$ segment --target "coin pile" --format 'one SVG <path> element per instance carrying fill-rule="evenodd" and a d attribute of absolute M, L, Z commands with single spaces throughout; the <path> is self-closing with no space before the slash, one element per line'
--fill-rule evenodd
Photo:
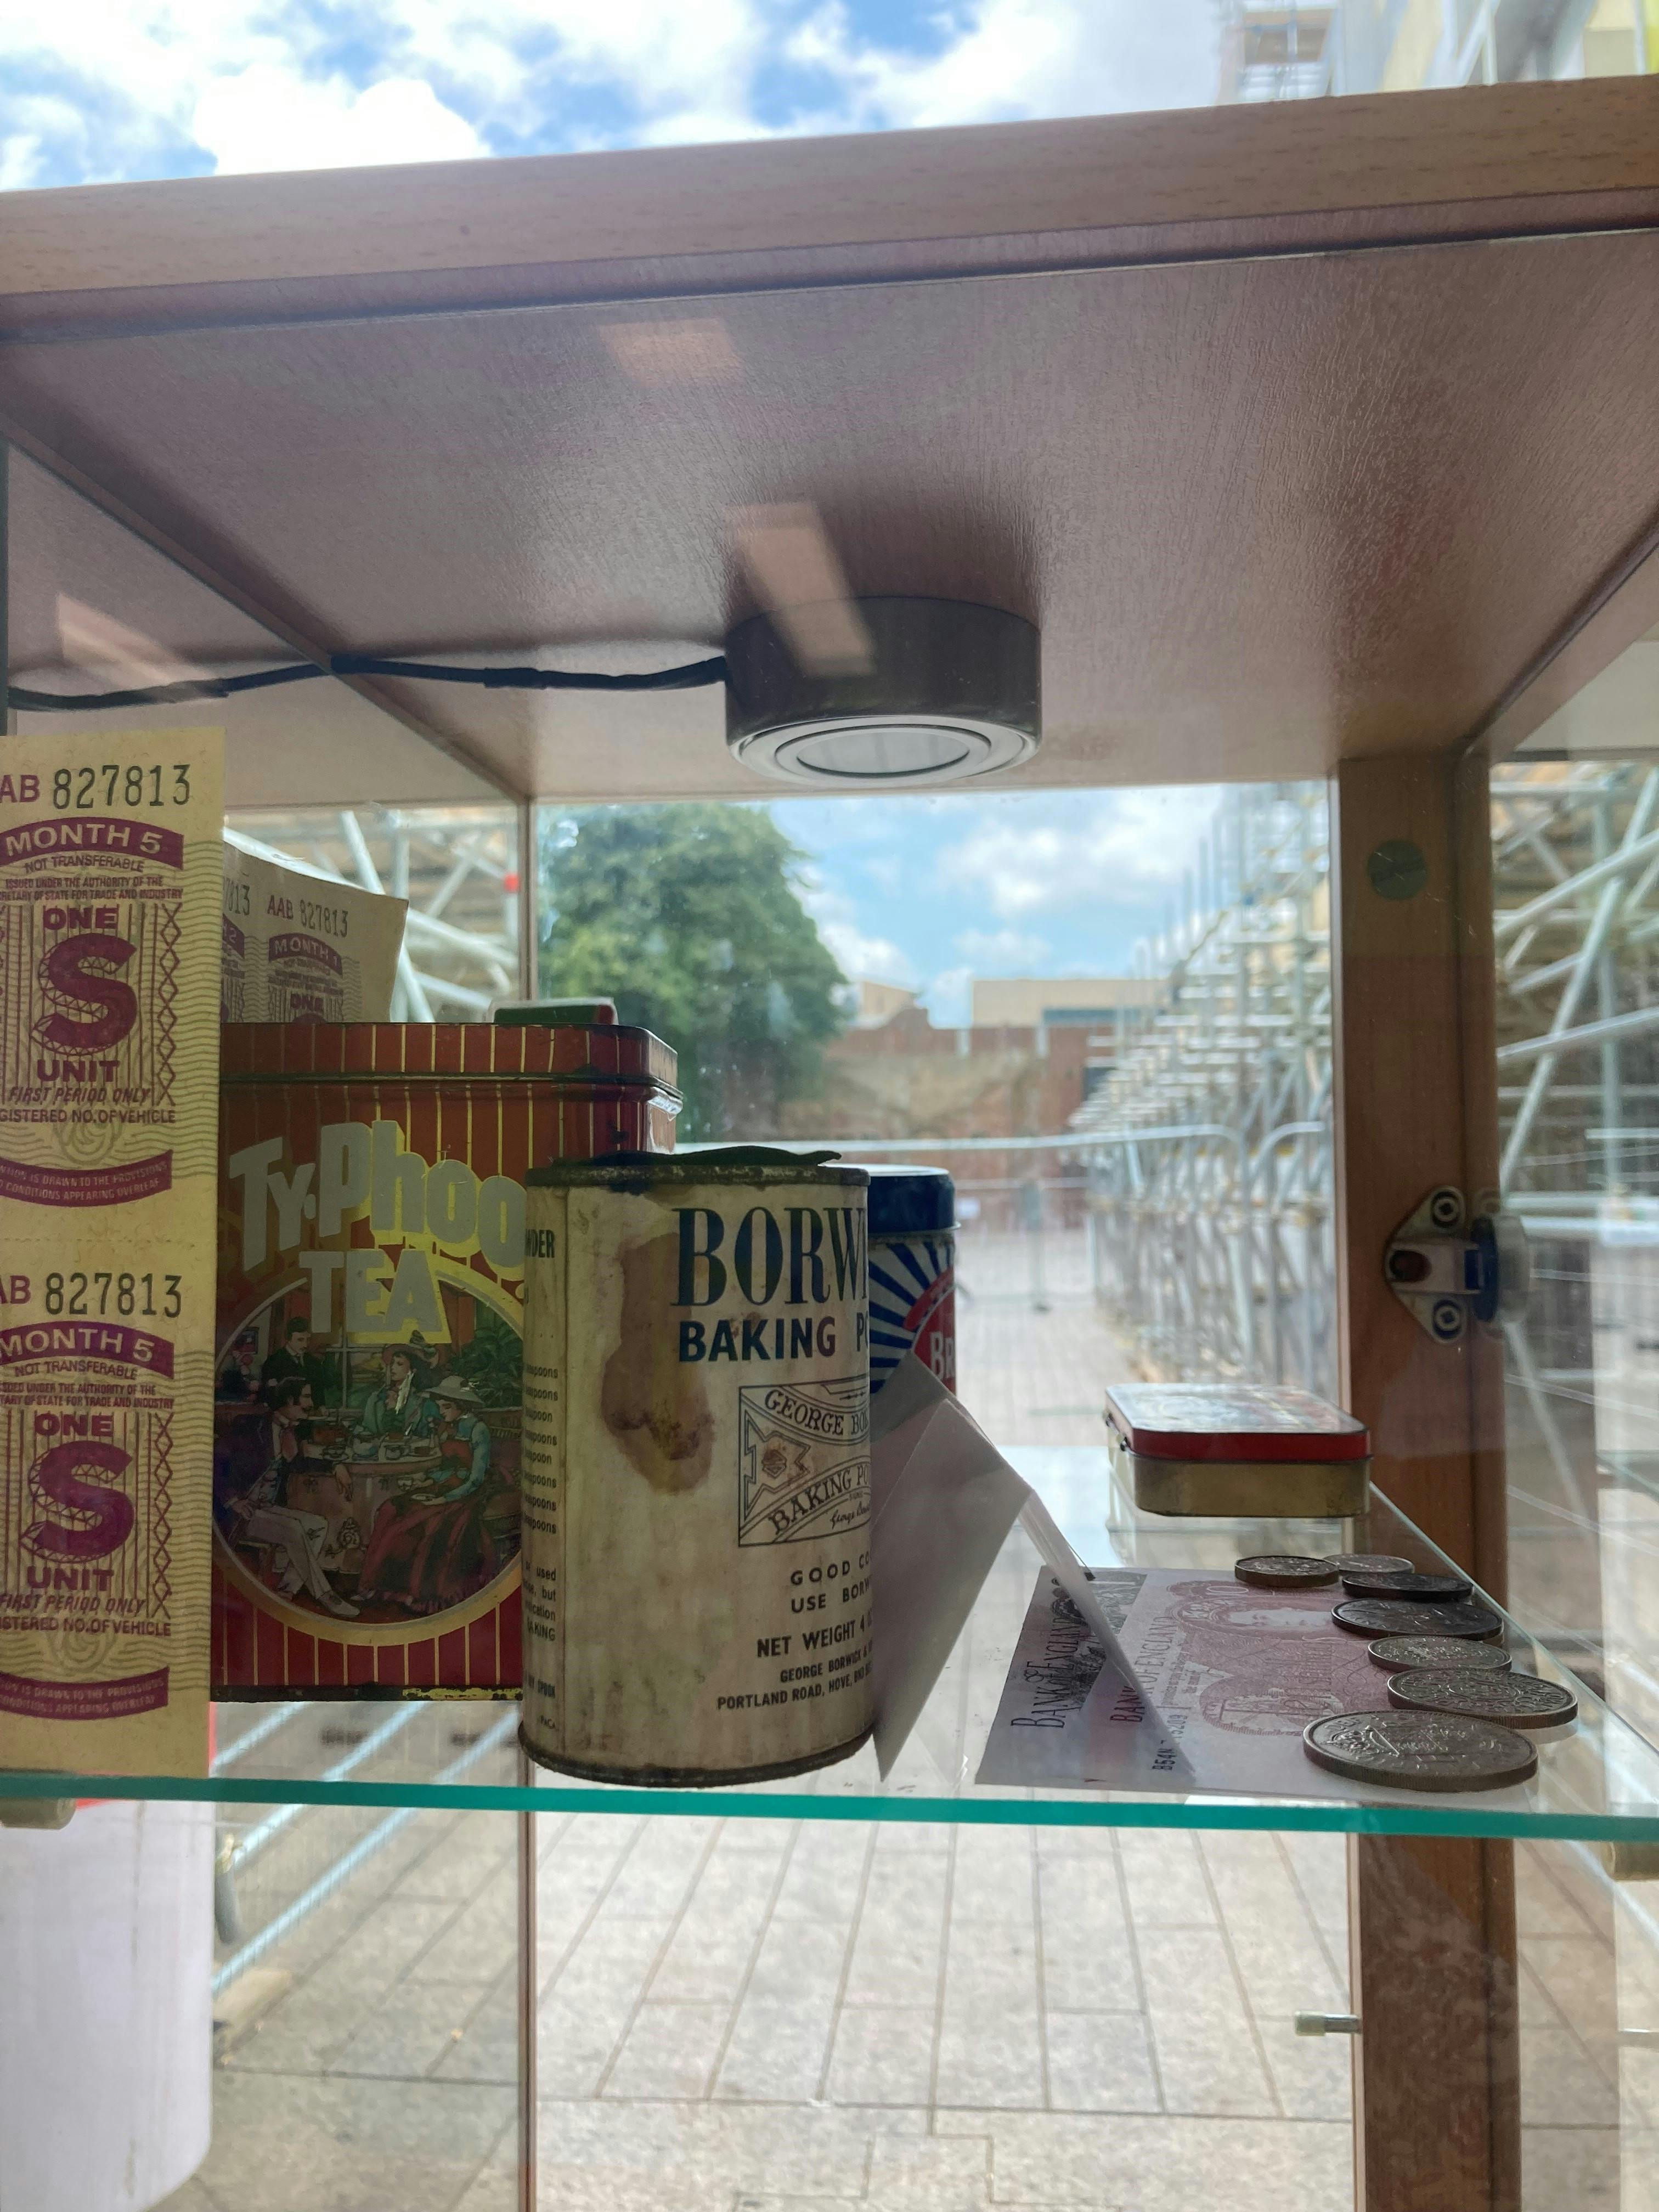
<path fill-rule="evenodd" d="M 1238 1559 L 1234 1568 L 1235 1577 L 1245 1584 L 1268 1589 L 1307 1588 L 1336 1583 L 1339 1571 L 1334 1560 L 1306 1555 L 1254 1555 Z"/>
<path fill-rule="evenodd" d="M 1304 1752 L 1316 1764 L 1355 1781 L 1425 1792 L 1455 1792 L 1498 1789 L 1528 1780 L 1537 1771 L 1538 1752 L 1520 1731 L 1564 1729 L 1577 1717 L 1577 1700 L 1562 1686 L 1514 1668 L 1500 1642 L 1502 1618 L 1480 1600 L 1468 1579 L 1453 1572 L 1421 1570 L 1410 1560 L 1389 1555 L 1250 1555 L 1236 1562 L 1235 1575 L 1244 1583 L 1268 1589 L 1322 1588 L 1340 1582 L 1343 1595 L 1331 1614 L 1339 1628 L 1369 1638 L 1368 1656 L 1387 1674 L 1390 1710 L 1334 1715 L 1310 1723 L 1304 1731 Z"/>
<path fill-rule="evenodd" d="M 1453 1668 L 1469 1672 L 1503 1671 L 1511 1667 L 1510 1655 L 1499 1645 L 1438 1635 L 1413 1636 L 1394 1634 L 1380 1638 L 1367 1647 L 1371 1662 L 1390 1673 L 1434 1668 Z"/>
<path fill-rule="evenodd" d="M 1312 1761 L 1349 1779 L 1429 1792 L 1461 1792 L 1505 1787 L 1529 1779 L 1538 1766 L 1535 1749 L 1507 1727 L 1457 1713 L 1403 1710 L 1334 1716 L 1310 1723 L 1304 1732 L 1304 1751 Z"/>
<path fill-rule="evenodd" d="M 1473 1586 L 1466 1578 L 1454 1575 L 1439 1575 L 1407 1571 L 1382 1573 L 1343 1571 L 1340 1578 L 1343 1589 L 1351 1597 L 1384 1596 L 1431 1602 L 1451 1602 L 1469 1598 Z"/>
<path fill-rule="evenodd" d="M 1391 1675 L 1387 1686 L 1391 1705 L 1407 1709 L 1467 1716 L 1498 1722 L 1516 1729 L 1547 1729 L 1568 1723 L 1577 1717 L 1577 1701 L 1565 1687 L 1523 1671 L 1478 1673 L 1454 1667 L 1414 1669 Z"/>
<path fill-rule="evenodd" d="M 1479 1640 L 1496 1639 L 1503 1626 L 1498 1616 L 1477 1601 L 1428 1601 L 1373 1596 L 1349 1599 L 1334 1607 L 1332 1616 L 1340 1628 L 1372 1638 L 1389 1635 L 1441 1635 Z"/>

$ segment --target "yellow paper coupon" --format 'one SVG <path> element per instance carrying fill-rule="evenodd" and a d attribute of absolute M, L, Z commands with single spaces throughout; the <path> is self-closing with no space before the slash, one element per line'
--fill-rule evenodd
<path fill-rule="evenodd" d="M 201 1773 L 206 1762 L 223 738 L 216 731 L 0 738 L 0 1766 L 115 1773 Z"/>
<path fill-rule="evenodd" d="M 224 852 L 222 994 L 221 1013 L 223 1022 L 330 1024 L 389 1021 L 408 902 L 282 866 L 226 842 Z"/>

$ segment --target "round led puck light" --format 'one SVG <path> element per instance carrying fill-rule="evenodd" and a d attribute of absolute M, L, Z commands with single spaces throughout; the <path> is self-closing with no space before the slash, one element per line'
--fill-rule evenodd
<path fill-rule="evenodd" d="M 845 620 L 832 626 L 838 647 L 834 659 L 815 657 L 811 607 L 754 617 L 727 637 L 727 744 L 735 758 L 762 774 L 825 791 L 916 788 L 972 779 L 1013 765 L 1032 756 L 1040 743 L 1039 637 L 1033 625 L 1000 609 L 936 599 L 878 596 L 837 605 L 863 641 L 859 655 L 848 653 Z"/>

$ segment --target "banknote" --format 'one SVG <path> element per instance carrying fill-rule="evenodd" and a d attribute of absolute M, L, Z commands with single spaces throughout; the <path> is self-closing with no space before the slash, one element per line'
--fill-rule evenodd
<path fill-rule="evenodd" d="M 977 1773 L 980 1784 L 1344 1800 L 1400 1804 L 1407 1793 L 1367 1787 L 1318 1768 L 1303 1753 L 1302 1732 L 1310 1722 L 1340 1713 L 1389 1710 L 1387 1676 L 1370 1662 L 1364 1639 L 1346 1635 L 1333 1624 L 1328 1591 L 1259 1589 L 1205 1571 L 1096 1569 L 1093 1585 L 1105 1603 L 1122 1608 L 1118 1639 L 1134 1678 L 1131 1686 L 1103 1663 L 1105 1656 L 1054 1575 L 1040 1573 Z M 1471 1800 L 1486 1806 L 1530 1802 L 1531 1784 Z"/>

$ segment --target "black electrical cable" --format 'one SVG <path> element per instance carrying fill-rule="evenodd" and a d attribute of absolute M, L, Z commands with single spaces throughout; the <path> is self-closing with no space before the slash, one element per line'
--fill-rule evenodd
<path fill-rule="evenodd" d="M 668 669 L 630 674 L 544 670 L 525 665 L 482 669 L 380 659 L 373 656 L 346 653 L 332 657 L 331 672 L 340 676 L 356 674 L 479 685 L 484 688 L 533 690 L 574 690 L 629 692 L 688 689 L 724 682 L 728 670 L 723 655 Z"/>
<path fill-rule="evenodd" d="M 33 712 L 76 711 L 167 704 L 227 697 L 234 695 L 311 679 L 329 672 L 314 664 L 300 664 L 234 677 L 182 681 L 173 684 L 106 692 L 72 694 L 40 691 L 9 685 L 6 695 L 10 706 L 18 710 Z"/>
<path fill-rule="evenodd" d="M 326 665 L 307 662 L 240 675 L 99 693 L 68 694 L 9 687 L 6 696 L 10 707 L 24 712 L 73 712 L 164 705 L 216 699 L 324 677 L 368 676 L 465 684 L 495 690 L 641 692 L 696 688 L 725 682 L 728 668 L 722 655 L 672 668 L 633 674 L 573 672 L 520 666 L 473 668 L 386 659 L 359 653 L 332 655 Z"/>

